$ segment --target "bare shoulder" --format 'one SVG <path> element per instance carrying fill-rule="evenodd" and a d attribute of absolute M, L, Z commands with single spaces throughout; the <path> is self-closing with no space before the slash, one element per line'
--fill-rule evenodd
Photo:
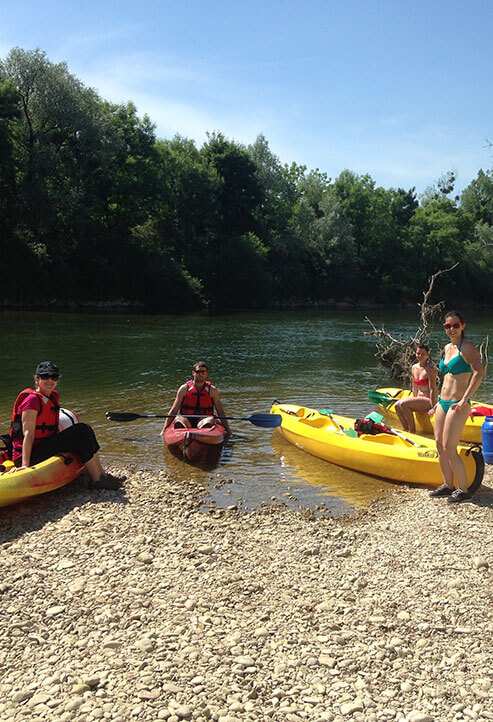
<path fill-rule="evenodd" d="M 479 351 L 474 343 L 468 339 L 464 339 L 461 351 L 463 355 L 465 355 L 467 359 L 480 358 Z"/>
<path fill-rule="evenodd" d="M 434 364 L 430 362 L 426 366 L 426 373 L 430 376 L 436 376 L 437 372 L 436 368 Z"/>

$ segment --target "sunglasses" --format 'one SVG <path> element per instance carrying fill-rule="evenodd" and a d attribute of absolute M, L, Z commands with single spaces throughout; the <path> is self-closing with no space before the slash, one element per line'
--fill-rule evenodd
<path fill-rule="evenodd" d="M 45 380 L 46 380 L 50 379 L 54 381 L 58 381 L 60 377 L 60 375 L 58 374 L 54 374 L 44 373 L 38 375 L 40 379 Z"/>
<path fill-rule="evenodd" d="M 200 368 L 202 369 L 193 369 L 193 373 L 207 373 L 207 369 L 206 369 Z"/>
<path fill-rule="evenodd" d="M 448 323 L 444 323 L 443 325 L 444 329 L 449 330 L 453 328 L 456 329 L 460 328 L 461 324 L 459 323 L 454 323 L 452 324 Z"/>

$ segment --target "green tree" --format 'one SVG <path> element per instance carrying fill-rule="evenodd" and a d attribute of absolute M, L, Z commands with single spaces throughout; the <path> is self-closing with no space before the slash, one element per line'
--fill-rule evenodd
<path fill-rule="evenodd" d="M 493 226 L 493 170 L 485 171 L 481 169 L 476 177 L 462 193 L 460 199 L 460 205 L 463 210 L 471 215 L 475 223 L 479 222 Z"/>
<path fill-rule="evenodd" d="M 345 214 L 340 201 L 326 174 L 314 170 L 298 182 L 298 197 L 293 218 L 293 225 L 299 246 L 303 251 L 304 277 L 309 281 L 310 297 L 316 300 L 327 300 L 345 294 L 354 281 L 355 257 L 351 224 Z"/>
<path fill-rule="evenodd" d="M 223 245 L 221 254 L 216 258 L 211 274 L 214 282 L 209 293 L 214 306 L 230 308 L 260 308 L 268 306 L 272 301 L 271 290 L 272 286 L 267 264 L 267 249 L 253 233 L 246 233 L 241 236 L 228 238 Z"/>
<path fill-rule="evenodd" d="M 206 160 L 216 171 L 220 181 L 217 190 L 216 215 L 216 232 L 218 237 L 226 238 L 256 231 L 256 213 L 263 198 L 261 185 L 257 176 L 257 168 L 245 148 L 236 143 L 229 141 L 220 133 L 208 134 L 208 140 L 202 148 L 201 152 Z"/>
<path fill-rule="evenodd" d="M 473 239 L 473 223 L 471 217 L 461 209 L 458 209 L 453 201 L 445 198 L 439 200 L 432 201 L 416 209 L 410 225 L 410 252 L 408 261 L 415 269 L 417 284 L 417 288 L 426 288 L 427 280 L 438 270 L 452 267 L 454 264 L 463 262 L 468 252 L 468 243 Z M 459 299 L 468 294 L 468 289 L 458 286 L 457 274 L 443 274 L 437 281 L 440 292 Z"/>

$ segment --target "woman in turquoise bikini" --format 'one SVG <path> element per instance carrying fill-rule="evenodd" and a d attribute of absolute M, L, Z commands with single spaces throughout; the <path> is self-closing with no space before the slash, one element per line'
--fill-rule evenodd
<path fill-rule="evenodd" d="M 455 311 L 450 311 L 445 316 L 443 325 L 450 342 L 445 347 L 439 366 L 443 376 L 443 383 L 437 404 L 429 412 L 430 416 L 435 412 L 434 432 L 444 484 L 430 493 L 432 497 L 448 497 L 449 503 L 460 502 L 470 499 L 464 465 L 457 451 L 457 447 L 470 410 L 470 400 L 481 384 L 484 374 L 479 352 L 473 343 L 464 336 L 465 323 L 461 314 Z M 457 480 L 458 489 L 454 490 L 454 475 Z"/>

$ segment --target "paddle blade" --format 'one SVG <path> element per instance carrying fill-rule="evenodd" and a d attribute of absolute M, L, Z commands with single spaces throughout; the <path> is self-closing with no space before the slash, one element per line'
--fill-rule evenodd
<path fill-rule="evenodd" d="M 108 410 L 105 414 L 106 418 L 112 421 L 123 422 L 127 422 L 135 420 L 142 417 L 136 413 L 114 412 L 109 412 Z"/>
<path fill-rule="evenodd" d="M 372 390 L 368 390 L 368 399 L 373 403 L 385 405 L 389 405 L 397 401 L 399 399 L 395 399 L 386 394 Z"/>
<path fill-rule="evenodd" d="M 282 422 L 282 416 L 279 414 L 267 414 L 269 413 L 261 414 L 254 414 L 244 420 L 250 421 L 253 424 L 260 427 L 269 428 L 275 428 L 280 426 Z"/>
<path fill-rule="evenodd" d="M 365 418 L 365 419 L 369 419 L 379 424 L 383 422 L 383 415 L 378 413 L 379 412 L 372 412 L 368 414 L 367 414 Z"/>

